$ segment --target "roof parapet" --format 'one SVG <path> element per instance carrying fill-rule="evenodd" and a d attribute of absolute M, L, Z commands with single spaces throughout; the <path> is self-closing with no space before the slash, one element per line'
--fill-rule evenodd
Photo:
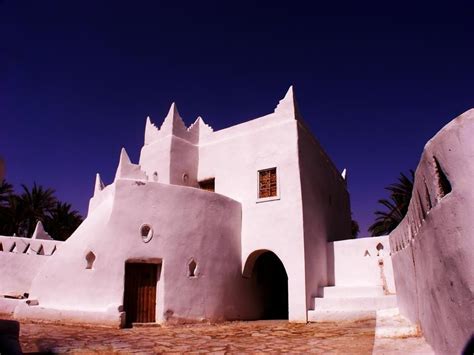
<path fill-rule="evenodd" d="M 151 121 L 150 116 L 147 116 L 146 120 L 145 129 L 144 144 L 146 145 L 151 143 L 157 139 L 159 134 L 159 130 L 158 129 Z"/>
<path fill-rule="evenodd" d="M 199 143 L 202 137 L 208 136 L 209 134 L 213 132 L 213 128 L 209 125 L 205 123 L 201 116 L 198 116 L 194 123 L 190 125 L 188 129 L 187 130 L 190 135 L 190 141 L 195 144 Z"/>
<path fill-rule="evenodd" d="M 141 170 L 140 165 L 132 164 L 128 155 L 124 147 L 123 149 L 122 147 L 119 162 L 115 176 L 115 180 L 120 179 L 128 179 L 143 180 L 147 180 L 147 175 Z"/>
<path fill-rule="evenodd" d="M 150 117 L 147 117 L 145 131 L 145 137 L 144 144 L 147 145 L 152 143 L 163 137 L 173 135 L 189 141 L 193 143 L 198 143 L 195 140 L 195 135 L 189 132 L 189 129 L 187 129 L 185 124 L 177 109 L 177 106 L 173 101 L 167 115 L 164 120 L 159 129 L 151 121 Z"/>
<path fill-rule="evenodd" d="M 295 97 L 294 92 L 293 85 L 291 85 L 288 90 L 283 99 L 279 101 L 279 102 L 275 109 L 274 108 L 274 113 L 280 115 L 288 116 L 295 119 L 300 119 L 300 115 L 297 103 Z"/>
<path fill-rule="evenodd" d="M 186 139 L 187 137 L 187 130 L 185 124 L 178 111 L 177 106 L 173 101 L 166 117 L 165 118 L 159 130 L 161 136 L 172 135 L 170 134 Z"/>
<path fill-rule="evenodd" d="M 54 240 L 53 239 L 45 230 L 41 221 L 37 221 L 37 223 L 31 239 Z"/>

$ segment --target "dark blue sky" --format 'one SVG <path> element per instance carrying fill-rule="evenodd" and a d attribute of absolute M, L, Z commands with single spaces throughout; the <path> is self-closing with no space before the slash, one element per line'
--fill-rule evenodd
<path fill-rule="evenodd" d="M 348 168 L 353 215 L 361 223 L 362 235 L 373 221 L 378 199 L 385 196 L 384 187 L 394 181 L 401 172 L 416 167 L 425 142 L 454 117 L 474 106 L 474 12 L 472 2 L 444 2 L 444 7 L 428 2 L 323 2 L 294 2 L 262 1 L 240 2 L 78 1 L 0 1 L 0 152 L 7 164 L 7 179 L 15 185 L 38 183 L 56 189 L 57 195 L 84 214 L 93 189 L 95 173 L 99 171 L 106 183 L 112 183 L 121 147 L 125 147 L 136 163 L 143 140 L 145 117 L 150 114 L 154 123 L 160 123 L 173 100 L 188 125 L 200 114 L 216 130 L 271 112 L 290 85 L 294 83 L 300 111 L 339 169 Z"/>

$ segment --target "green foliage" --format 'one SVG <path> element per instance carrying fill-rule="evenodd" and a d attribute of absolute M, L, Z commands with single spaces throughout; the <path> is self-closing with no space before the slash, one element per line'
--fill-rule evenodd
<path fill-rule="evenodd" d="M 410 176 L 408 177 L 401 172 L 397 182 L 392 184 L 385 188 L 390 194 L 388 199 L 381 199 L 377 202 L 385 207 L 386 211 L 375 211 L 376 218 L 375 223 L 370 226 L 369 230 L 372 236 L 377 236 L 386 235 L 395 229 L 407 213 L 409 204 L 412 194 L 414 179 L 414 171 L 410 169 Z"/>
<path fill-rule="evenodd" d="M 58 201 L 54 194 L 54 190 L 40 186 L 35 183 L 31 189 L 23 185 L 21 194 L 15 194 L 12 185 L 3 180 L 0 184 L 0 235 L 11 235 L 15 234 L 20 237 L 31 237 L 34 231 L 37 221 L 42 221 L 46 230 L 54 239 L 61 240 L 66 240 L 74 231 L 79 226 L 83 219 L 77 211 L 71 209 L 71 205 Z"/>
<path fill-rule="evenodd" d="M 83 220 L 81 215 L 76 211 L 71 209 L 71 205 L 67 203 L 57 202 L 55 206 L 46 217 L 44 224 L 45 230 L 52 236 L 57 240 L 66 240 L 77 228 L 81 224 Z"/>
<path fill-rule="evenodd" d="M 7 182 L 4 178 L 0 183 L 0 208 L 8 206 L 10 196 L 13 194 L 13 186 Z"/>

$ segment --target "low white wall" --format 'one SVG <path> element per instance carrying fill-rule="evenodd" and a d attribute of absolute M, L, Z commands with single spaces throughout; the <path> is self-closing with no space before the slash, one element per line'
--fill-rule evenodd
<path fill-rule="evenodd" d="M 0 295 L 9 295 L 11 296 L 22 295 L 29 292 L 32 281 L 41 267 L 54 251 L 60 242 L 56 241 L 40 240 L 16 237 L 0 236 L 0 246 L 1 244 L 0 259 L 1 274 L 0 281 Z"/>
<path fill-rule="evenodd" d="M 382 286 L 387 293 L 395 293 L 395 287 L 392 264 L 389 250 L 390 248 L 388 235 L 379 237 L 364 238 L 345 240 L 333 242 L 327 244 L 328 263 L 328 273 L 332 285 L 341 286 Z"/>

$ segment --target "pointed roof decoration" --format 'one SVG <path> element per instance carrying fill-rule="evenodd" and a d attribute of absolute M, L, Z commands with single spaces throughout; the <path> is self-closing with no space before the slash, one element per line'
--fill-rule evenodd
<path fill-rule="evenodd" d="M 150 116 L 147 116 L 146 121 L 145 129 L 144 144 L 146 145 L 151 143 L 157 139 L 159 131 L 157 127 L 151 122 Z"/>
<path fill-rule="evenodd" d="M 122 147 L 121 150 L 118 167 L 117 168 L 115 179 L 116 179 L 123 176 L 127 169 L 132 164 L 128 155 L 124 147 Z"/>
<path fill-rule="evenodd" d="M 132 164 L 130 159 L 124 147 L 122 147 L 121 150 L 119 161 L 119 169 L 120 167 L 121 166 L 128 165 Z"/>
<path fill-rule="evenodd" d="M 36 225 L 35 229 L 32 236 L 32 239 L 38 239 L 49 240 L 53 240 L 53 239 L 45 230 L 41 221 L 38 221 Z"/>
<path fill-rule="evenodd" d="M 94 196 L 95 196 L 106 187 L 101 179 L 99 172 L 98 174 L 97 172 L 96 176 L 94 192 Z"/>
<path fill-rule="evenodd" d="M 187 132 L 186 127 L 178 111 L 176 104 L 173 102 L 165 119 L 160 128 L 160 133 L 167 135 L 167 134 L 171 134 L 185 138 Z"/>
<path fill-rule="evenodd" d="M 200 140 L 200 138 L 209 134 L 213 132 L 213 128 L 209 125 L 205 123 L 201 116 L 198 116 L 194 123 L 187 129 L 191 136 L 190 138 L 192 142 L 192 143 L 197 144 Z"/>
<path fill-rule="evenodd" d="M 348 181 L 348 172 L 346 168 L 344 168 L 341 174 L 341 176 L 344 181 L 345 186 L 347 187 Z"/>
<path fill-rule="evenodd" d="M 288 115 L 293 118 L 295 119 L 299 119 L 300 115 L 297 103 L 294 95 L 294 91 L 293 86 L 290 86 L 285 96 L 282 100 L 279 101 L 279 103 L 275 109 L 274 112 L 278 114 L 284 115 Z"/>
<path fill-rule="evenodd" d="M 347 170 L 348 169 L 344 168 L 341 174 L 342 178 L 345 180 L 346 180 Z"/>
<path fill-rule="evenodd" d="M 147 180 L 145 172 L 141 171 L 140 166 L 135 164 L 132 164 L 128 155 L 125 149 L 126 148 L 122 148 L 119 160 L 119 164 L 116 171 L 115 180 L 123 178 L 127 179 Z"/>

